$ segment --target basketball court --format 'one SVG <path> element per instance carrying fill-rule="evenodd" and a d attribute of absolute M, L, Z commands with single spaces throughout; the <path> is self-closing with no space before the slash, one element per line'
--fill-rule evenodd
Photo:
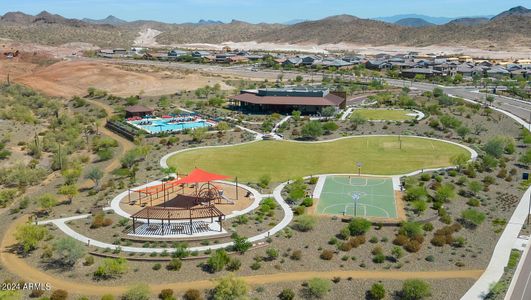
<path fill-rule="evenodd" d="M 397 208 L 392 178 L 376 177 L 375 178 L 354 176 L 327 176 L 316 207 L 316 213 L 320 214 L 335 215 L 344 215 L 373 218 L 394 219 L 398 218 Z"/>

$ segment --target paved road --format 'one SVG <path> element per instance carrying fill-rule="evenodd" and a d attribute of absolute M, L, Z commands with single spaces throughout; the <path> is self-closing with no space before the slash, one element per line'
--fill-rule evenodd
<path fill-rule="evenodd" d="M 525 259 L 520 263 L 522 267 L 514 276 L 518 276 L 514 284 L 514 288 L 511 295 L 507 295 L 506 299 L 515 300 L 524 300 L 531 299 L 531 255 L 529 255 L 531 245 L 531 241 L 526 248 L 527 249 L 523 252 L 528 254 L 521 259 Z"/>

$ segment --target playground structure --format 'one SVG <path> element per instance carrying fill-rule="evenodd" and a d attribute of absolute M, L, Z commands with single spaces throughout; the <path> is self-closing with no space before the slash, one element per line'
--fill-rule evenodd
<path fill-rule="evenodd" d="M 121 207 L 131 213 L 130 218 L 134 221 L 131 234 L 138 235 L 172 235 L 202 233 L 210 231 L 223 231 L 222 222 L 226 214 L 240 207 L 239 202 L 240 197 L 246 204 L 245 198 L 249 198 L 249 194 L 243 195 L 244 191 L 238 187 L 237 178 L 235 186 L 222 183 L 228 176 L 210 173 L 196 168 L 190 174 L 181 176 L 149 186 L 136 189 L 129 189 L 126 197 L 121 202 Z M 225 192 L 226 188 L 231 191 Z M 155 223 L 152 221 L 161 221 Z"/>

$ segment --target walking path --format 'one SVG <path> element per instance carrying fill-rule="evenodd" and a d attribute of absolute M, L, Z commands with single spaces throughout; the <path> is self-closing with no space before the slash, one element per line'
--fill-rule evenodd
<path fill-rule="evenodd" d="M 27 221 L 27 217 L 21 217 L 12 223 L 8 229 L 9 234 L 5 234 L 0 244 L 0 261 L 5 268 L 11 273 L 16 275 L 28 282 L 45 282 L 50 283 L 53 289 L 63 289 L 69 291 L 74 291 L 80 295 L 93 296 L 100 296 L 106 294 L 110 294 L 117 295 L 122 294 L 130 288 L 130 285 L 106 285 L 95 283 L 83 283 L 68 279 L 53 276 L 41 270 L 27 264 L 23 259 L 12 253 L 5 250 L 17 243 L 12 234 L 17 226 L 22 224 Z M 299 281 L 304 281 L 316 277 L 331 279 L 334 277 L 361 279 L 388 280 L 401 280 L 413 278 L 436 279 L 452 279 L 456 278 L 471 279 L 477 278 L 482 272 L 482 270 L 470 270 L 427 272 L 367 271 L 360 271 L 332 270 L 334 271 L 314 272 L 291 272 L 240 277 L 246 282 L 251 285 L 260 285 L 280 282 Z M 163 289 L 172 289 L 178 292 L 183 292 L 190 288 L 199 289 L 208 289 L 214 287 L 215 282 L 208 280 L 197 280 L 199 281 L 179 282 L 156 284 L 149 284 L 153 295 L 157 294 Z"/>
<path fill-rule="evenodd" d="M 283 139 L 278 133 L 277 135 L 277 131 L 280 126 L 291 118 L 291 116 L 286 116 L 276 124 L 275 125 L 271 131 L 270 134 L 277 140 L 281 140 Z"/>
<path fill-rule="evenodd" d="M 239 125 L 236 125 L 236 127 L 242 130 L 246 131 L 255 135 L 255 140 L 262 140 L 264 135 L 263 134 L 253 130 L 247 128 Z"/>
<path fill-rule="evenodd" d="M 508 263 L 511 251 L 517 240 L 523 225 L 528 216 L 531 212 L 529 206 L 529 201 L 531 194 L 531 187 L 529 187 L 522 197 L 495 247 L 489 263 L 485 271 L 482 275 L 461 299 L 463 300 L 482 299 L 489 293 L 491 285 L 499 281 L 504 274 L 504 270 Z M 529 128 L 530 124 L 518 117 L 506 111 L 491 106 L 490 108 L 506 115 L 514 120 L 526 128 Z M 482 104 L 470 99 L 464 98 L 464 100 L 473 103 Z M 514 275 L 513 280 L 517 280 L 518 275 Z M 451 97 L 455 96 L 447 94 Z"/>

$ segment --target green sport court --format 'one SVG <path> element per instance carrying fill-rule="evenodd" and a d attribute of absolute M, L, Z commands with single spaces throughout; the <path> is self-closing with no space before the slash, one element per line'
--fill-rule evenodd
<path fill-rule="evenodd" d="M 327 176 L 316 208 L 316 213 L 320 214 L 339 215 L 345 215 L 365 217 L 396 219 L 398 217 L 392 178 L 376 178 L 352 176 Z M 357 200 L 355 205 L 355 199 Z"/>

